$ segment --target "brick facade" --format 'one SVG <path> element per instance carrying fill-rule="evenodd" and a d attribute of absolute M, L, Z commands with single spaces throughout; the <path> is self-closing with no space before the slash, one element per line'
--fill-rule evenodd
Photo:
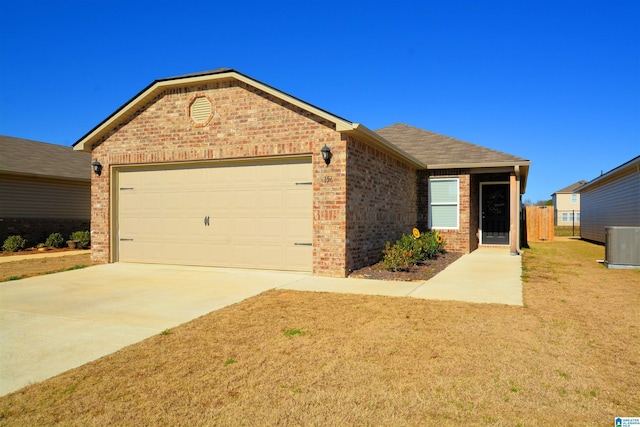
<path fill-rule="evenodd" d="M 352 270 L 378 262 L 386 241 L 393 241 L 416 226 L 427 231 L 429 206 L 428 183 L 430 177 L 455 177 L 459 179 L 460 225 L 457 230 L 442 230 L 449 251 L 467 253 L 478 248 L 480 182 L 495 177 L 472 174 L 469 169 L 417 170 L 419 163 L 391 153 L 366 131 L 351 129 L 349 122 L 337 120 L 317 109 L 307 109 L 294 99 L 279 96 L 266 87 L 231 78 L 192 83 L 160 89 L 150 98 L 138 97 L 139 102 L 113 123 L 114 127 L 105 134 L 99 133 L 91 141 L 92 157 L 103 165 L 102 176 L 92 175 L 91 197 L 92 255 L 95 262 L 110 262 L 117 259 L 111 246 L 116 241 L 110 220 L 117 215 L 116 201 L 111 199 L 117 188 L 114 171 L 131 166 L 208 162 L 220 160 L 260 159 L 293 156 L 308 156 L 312 157 L 313 189 L 313 274 L 343 277 Z M 325 144 L 329 147 L 333 156 L 329 165 L 322 160 L 321 149 Z M 198 114 L 191 116 L 191 108 L 197 101 Z M 203 98 L 212 104 L 209 109 Z"/>
<path fill-rule="evenodd" d="M 347 138 L 347 185 L 346 192 L 348 201 L 347 206 L 347 270 L 353 270 L 380 261 L 386 241 L 395 241 L 404 233 L 410 233 L 417 220 L 416 186 L 417 182 L 415 169 L 397 159 L 353 138 Z"/>
<path fill-rule="evenodd" d="M 312 156 L 314 180 L 313 213 L 314 256 L 313 273 L 323 275 L 343 276 L 346 269 L 346 181 L 345 177 L 346 143 L 330 122 L 253 87 L 238 81 L 222 81 L 196 86 L 176 88 L 164 91 L 122 122 L 111 132 L 93 145 L 93 158 L 103 165 L 102 176 L 92 176 L 92 255 L 95 262 L 111 262 L 110 209 L 111 167 L 130 165 L 188 162 L 227 159 L 245 159 L 307 154 Z M 188 107 L 194 96 L 207 96 L 213 103 L 213 116 L 206 126 L 194 126 L 188 115 Z M 333 157 L 329 167 L 322 161 L 320 150 L 325 144 L 331 148 Z"/>

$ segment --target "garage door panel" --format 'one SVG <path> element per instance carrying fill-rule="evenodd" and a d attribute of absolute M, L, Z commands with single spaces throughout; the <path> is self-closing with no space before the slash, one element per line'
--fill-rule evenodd
<path fill-rule="evenodd" d="M 119 243 L 119 260 L 124 261 L 257 268 L 264 268 L 311 271 L 312 251 L 309 246 L 296 246 L 296 243 L 310 243 L 312 239 L 312 186 L 308 185 L 312 175 L 311 161 L 306 162 L 237 164 L 225 166 L 135 171 L 121 171 L 118 176 L 119 182 L 118 203 L 118 221 L 120 237 L 128 240 Z M 209 226 L 205 225 L 205 217 L 209 217 Z"/>
<path fill-rule="evenodd" d="M 255 236 L 258 234 L 258 230 L 260 230 L 260 235 L 262 235 L 263 231 L 256 226 L 256 218 L 236 218 L 231 220 L 232 228 L 234 236 L 240 238 L 250 238 Z"/>
<path fill-rule="evenodd" d="M 303 270 L 305 266 L 301 260 L 308 259 L 312 258 L 312 246 L 288 246 L 283 248 L 284 252 L 284 257 L 287 263 L 291 265 L 295 270 Z"/>
<path fill-rule="evenodd" d="M 311 205 L 312 201 L 312 195 L 310 189 L 300 186 L 299 185 L 300 189 L 293 189 L 283 192 L 284 199 L 283 204 L 291 208 L 291 209 L 306 210 L 307 206 Z"/>
<path fill-rule="evenodd" d="M 311 237 L 307 231 L 312 226 L 312 222 L 305 218 L 300 218 L 298 219 L 290 219 L 287 224 L 287 231 L 286 233 L 289 238 L 296 241 L 300 243 L 307 243 L 311 242 Z"/>
<path fill-rule="evenodd" d="M 267 217 L 261 218 L 256 218 L 256 233 L 265 238 L 280 240 L 284 238 L 286 230 L 286 225 L 281 218 Z"/>
<path fill-rule="evenodd" d="M 270 209 L 280 211 L 282 210 L 284 198 L 282 189 L 267 189 L 255 192 L 253 196 L 256 204 L 266 209 Z"/>

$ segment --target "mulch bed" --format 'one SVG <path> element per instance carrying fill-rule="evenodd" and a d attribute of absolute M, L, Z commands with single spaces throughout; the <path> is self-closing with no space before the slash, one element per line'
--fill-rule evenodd
<path fill-rule="evenodd" d="M 433 277 L 464 254 L 453 252 L 444 252 L 435 259 L 426 261 L 413 267 L 408 271 L 401 271 L 395 272 L 386 270 L 382 262 L 356 270 L 349 274 L 349 277 L 382 280 L 411 281 L 424 281 Z"/>

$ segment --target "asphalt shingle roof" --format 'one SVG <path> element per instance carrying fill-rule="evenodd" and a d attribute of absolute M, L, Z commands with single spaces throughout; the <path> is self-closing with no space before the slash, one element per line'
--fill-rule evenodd
<path fill-rule="evenodd" d="M 473 164 L 511 163 L 528 162 L 526 159 L 477 145 L 440 134 L 401 123 L 392 125 L 375 131 L 375 132 L 404 151 L 412 155 L 424 163 L 429 167 L 458 164 L 464 165 Z"/>
<path fill-rule="evenodd" d="M 91 153 L 75 151 L 70 147 L 24 139 L 0 135 L 0 173 L 9 173 L 25 175 L 45 176 L 58 178 L 89 181 L 91 177 Z"/>
<path fill-rule="evenodd" d="M 574 193 L 574 189 L 575 190 L 580 187 L 587 183 L 587 181 L 583 180 L 579 181 L 553 193 L 553 194 L 566 193 Z"/>

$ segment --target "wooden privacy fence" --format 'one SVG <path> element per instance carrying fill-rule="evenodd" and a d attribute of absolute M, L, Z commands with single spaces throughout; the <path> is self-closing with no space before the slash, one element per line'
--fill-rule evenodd
<path fill-rule="evenodd" d="M 530 242 L 550 242 L 554 240 L 554 208 L 551 206 L 526 206 L 526 219 L 527 241 Z"/>

